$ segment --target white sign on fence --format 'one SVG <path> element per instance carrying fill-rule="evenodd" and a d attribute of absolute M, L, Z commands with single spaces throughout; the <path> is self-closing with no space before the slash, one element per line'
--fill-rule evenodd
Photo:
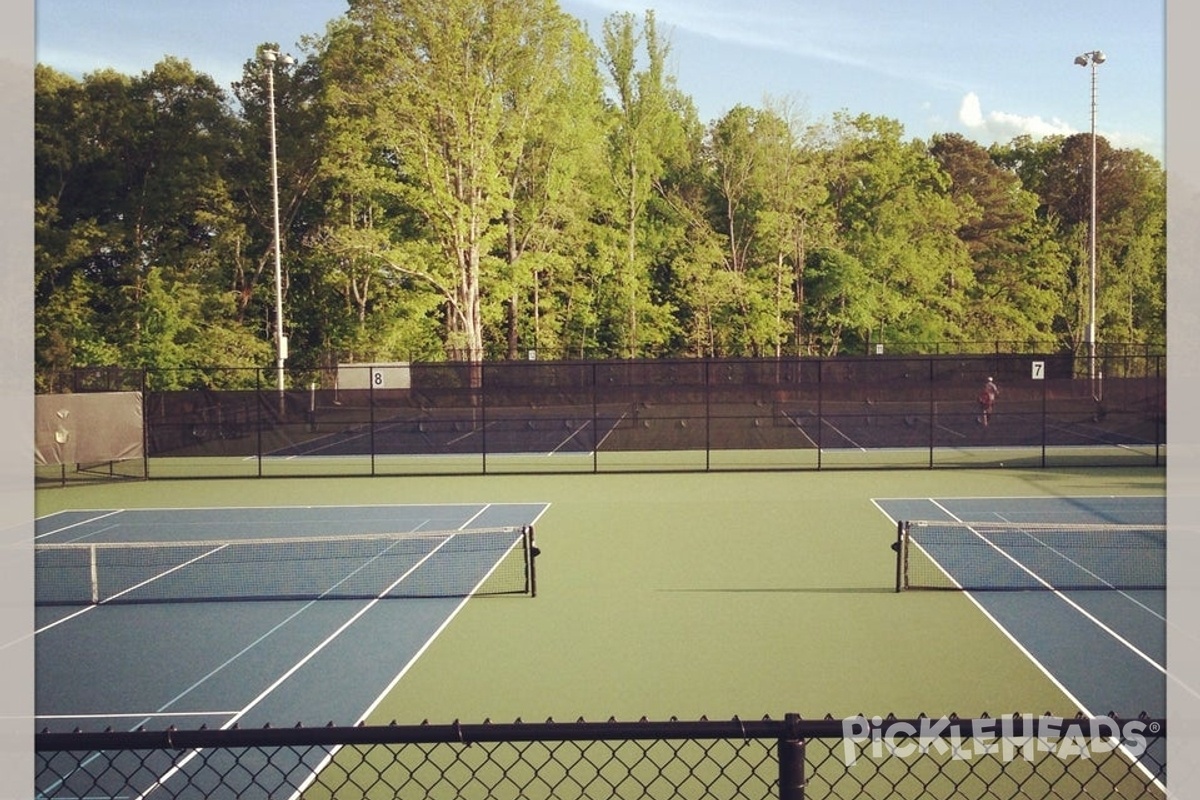
<path fill-rule="evenodd" d="M 345 390 L 360 389 L 411 389 L 411 375 L 409 362 L 393 362 L 376 364 L 358 364 L 350 363 L 338 365 L 337 384 L 339 389 Z"/>

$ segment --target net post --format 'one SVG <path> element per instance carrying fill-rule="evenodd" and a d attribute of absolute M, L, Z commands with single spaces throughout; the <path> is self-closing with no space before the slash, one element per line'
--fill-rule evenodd
<path fill-rule="evenodd" d="M 897 523 L 897 536 L 892 548 L 896 554 L 895 592 L 899 593 L 904 590 L 904 580 L 906 571 L 907 539 L 907 522 L 900 519 Z"/>
<path fill-rule="evenodd" d="M 91 598 L 92 604 L 99 604 L 99 589 L 98 566 L 97 560 L 98 556 L 97 548 L 94 544 L 89 547 L 89 562 L 91 593 Z"/>
<path fill-rule="evenodd" d="M 530 597 L 536 597 L 537 592 L 536 579 L 536 558 L 539 552 L 535 542 L 533 525 L 528 525 L 523 528 L 524 547 L 526 563 L 526 573 L 527 589 Z"/>

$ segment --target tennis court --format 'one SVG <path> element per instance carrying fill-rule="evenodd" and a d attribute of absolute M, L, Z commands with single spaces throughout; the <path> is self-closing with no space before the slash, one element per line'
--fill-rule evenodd
<path fill-rule="evenodd" d="M 228 727 L 232 725 L 356 723 L 458 611 L 469 596 L 488 593 L 530 594 L 520 536 L 546 510 L 543 504 L 367 506 L 80 510 L 54 514 L 38 519 L 37 652 L 37 710 L 39 725 L 53 728 Z M 355 675 L 330 691 L 329 675 Z"/>
<path fill-rule="evenodd" d="M 1159 497 L 1057 497 L 1047 498 L 892 499 L 878 501 L 879 508 L 893 520 L 928 520 L 912 532 L 918 544 L 926 534 L 925 554 L 961 587 L 971 588 L 971 601 L 1090 715 L 1114 713 L 1128 717 L 1144 712 L 1165 717 L 1166 660 L 1165 534 L 1165 502 Z M 938 521 L 952 522 L 959 538 L 935 536 Z"/>
<path fill-rule="evenodd" d="M 1085 519 L 1163 521 L 1162 470 L 1106 468 L 1033 470 L 711 474 L 492 476 L 195 481 L 86 487 L 40 493 L 39 542 L 86 538 L 158 539 L 169 528 L 185 539 L 281 536 L 409 531 L 538 524 L 537 597 L 443 598 L 115 603 L 96 606 L 65 622 L 69 606 L 38 607 L 38 727 L 57 731 L 237 725 L 244 727 L 464 720 L 755 718 L 791 710 L 806 716 L 1074 713 L 1162 714 L 1165 699 L 1164 674 L 1071 605 L 1081 607 L 1159 665 L 1165 624 L 1150 592 L 1141 611 L 1130 610 L 1130 592 L 895 592 L 895 520 L 1025 513 L 1040 521 Z M 188 511 L 161 511 L 166 492 Z M 316 497 L 337 497 L 337 506 L 307 506 Z M 112 516 L 79 508 L 127 509 Z M 491 503 L 463 504 L 463 497 L 484 497 Z"/>

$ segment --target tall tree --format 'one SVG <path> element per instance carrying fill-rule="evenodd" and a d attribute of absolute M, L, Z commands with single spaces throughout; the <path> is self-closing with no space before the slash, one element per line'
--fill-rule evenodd
<path fill-rule="evenodd" d="M 714 183 L 716 226 L 724 235 L 727 249 L 724 265 L 732 284 L 726 303 L 731 303 L 727 330 L 733 337 L 729 352 L 748 355 L 781 355 L 789 337 L 798 344 L 802 337 L 800 315 L 803 302 L 803 271 L 806 251 L 811 243 L 817 206 L 825 194 L 802 143 L 798 123 L 773 110 L 755 110 L 739 105 L 711 127 L 709 144 Z"/>
<path fill-rule="evenodd" d="M 654 296 L 649 276 L 654 246 L 648 241 L 652 224 L 646 212 L 655 195 L 662 195 L 662 182 L 670 163 L 686 159 L 688 154 L 685 119 L 681 112 L 681 97 L 667 68 L 668 44 L 660 35 L 653 12 L 647 12 L 641 24 L 631 13 L 617 13 L 604 20 L 602 57 L 611 82 L 615 120 L 609 136 L 611 183 L 617 201 L 612 211 L 614 220 L 620 222 L 623 250 L 617 262 L 615 294 L 610 294 L 614 308 L 624 312 L 613 318 L 612 344 L 623 356 L 634 357 L 658 351 L 671 335 L 670 308 Z"/>
<path fill-rule="evenodd" d="M 545 347 L 552 352 L 560 338 L 555 328 L 561 323 L 561 309 L 555 286 L 575 280 L 573 260 L 565 257 L 587 239 L 592 199 L 585 187 L 596 184 L 603 167 L 602 143 L 605 121 L 602 84 L 593 43 L 574 19 L 557 12 L 554 3 L 546 3 L 525 32 L 521 47 L 510 55 L 504 95 L 505 112 L 511 117 L 502 145 L 505 155 L 498 166 L 507 191 L 503 269 L 499 278 L 507 291 L 494 293 L 503 299 L 496 353 L 517 359 L 522 343 L 535 350 Z"/>
<path fill-rule="evenodd" d="M 1161 165 L 1149 155 L 1133 150 L 1112 150 L 1106 162 L 1102 181 L 1098 181 L 1098 192 L 1103 192 L 1103 203 L 1098 196 L 1098 338 L 1100 342 L 1166 344 L 1165 309 L 1166 255 L 1165 173 Z"/>
<path fill-rule="evenodd" d="M 830 207 L 838 220 L 837 247 L 862 266 L 865 279 L 856 284 L 849 300 L 872 311 L 873 319 L 869 328 L 856 330 L 843 344 L 859 348 L 884 339 L 898 343 L 961 340 L 965 293 L 972 280 L 967 250 L 956 234 L 961 224 L 961 214 L 948 194 L 949 180 L 921 141 L 903 141 L 900 123 L 886 118 L 835 114 L 827 154 L 826 170 Z"/>
<path fill-rule="evenodd" d="M 443 258 L 437 247 L 423 243 L 420 215 L 403 200 L 398 156 L 380 132 L 387 123 L 386 109 L 376 105 L 375 94 L 381 90 L 384 55 L 370 50 L 371 26 L 332 22 L 317 59 L 321 81 L 316 101 L 320 122 L 316 196 L 321 205 L 305 230 L 314 322 L 322 326 L 321 343 L 339 359 L 436 359 L 445 356 L 444 331 L 438 329 L 449 289 L 430 292 L 430 280 L 415 272 L 395 269 L 395 251 L 404 247 L 419 253 L 418 241 L 434 264 Z"/>
<path fill-rule="evenodd" d="M 949 193 L 963 214 L 958 234 L 970 254 L 974 277 L 964 318 L 966 337 L 981 342 L 1019 342 L 1052 345 L 1055 339 L 1055 323 L 1061 314 L 1066 280 L 1066 262 L 1053 240 L 1053 231 L 1037 214 L 1038 196 L 1023 189 L 1018 175 L 1000 165 L 984 147 L 955 133 L 932 138 L 930 152 L 950 179 Z"/>
<path fill-rule="evenodd" d="M 181 347 L 196 362 L 213 353 L 235 366 L 258 355 L 253 333 L 238 324 L 216 279 L 240 227 L 230 189 L 236 178 L 229 155 L 238 151 L 240 129 L 223 93 L 209 77 L 195 72 L 187 62 L 168 57 L 147 73 L 131 79 L 106 70 L 87 76 L 80 83 L 40 68 L 36 92 L 39 131 L 37 160 L 39 336 L 55 346 L 40 350 L 59 368 L 78 365 L 80 355 L 117 357 L 128 366 L 161 367 L 158 358 Z M 177 292 L 195 286 L 204 302 L 193 305 L 158 305 L 158 312 L 182 315 L 168 324 L 148 325 L 147 306 L 154 303 L 149 278 Z M 108 346 L 77 347 L 61 325 L 78 315 L 81 301 L 90 306 L 94 329 L 102 332 Z"/>
<path fill-rule="evenodd" d="M 1165 259 L 1164 174 L 1160 163 L 1143 153 L 1113 149 L 1104 137 L 1096 137 L 1097 281 L 1097 338 L 1102 341 L 1165 342 Z M 1092 143 L 1090 133 L 1035 142 L 1025 137 L 991 149 L 996 161 L 1017 173 L 1023 186 L 1038 194 L 1038 215 L 1049 228 L 1063 265 L 1060 293 L 1062 300 L 1055 326 L 1063 343 L 1077 352 L 1082 351 L 1089 310 Z"/>
<path fill-rule="evenodd" d="M 447 347 L 453 356 L 478 362 L 485 354 L 485 309 L 495 279 L 505 273 L 504 244 L 510 232 L 505 223 L 513 213 L 512 163 L 525 151 L 533 104 L 542 86 L 530 87 L 535 65 L 562 64 L 569 34 L 568 21 L 550 0 L 535 2 L 464 0 L 353 0 L 346 16 L 331 30 L 329 63 L 343 65 L 330 76 L 351 93 L 348 101 L 372 110 L 365 136 L 392 171 L 388 191 L 411 212 L 420 236 L 437 245 L 438 257 L 431 259 L 429 251 L 394 238 L 383 256 L 392 270 L 436 292 L 443 303 Z"/>

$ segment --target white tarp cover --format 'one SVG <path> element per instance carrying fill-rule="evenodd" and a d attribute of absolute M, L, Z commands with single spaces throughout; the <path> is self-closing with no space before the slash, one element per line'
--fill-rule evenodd
<path fill-rule="evenodd" d="M 143 413 L 141 392 L 107 392 L 95 393 L 36 395 L 35 400 L 35 460 L 37 465 L 99 463 L 144 457 Z"/>

